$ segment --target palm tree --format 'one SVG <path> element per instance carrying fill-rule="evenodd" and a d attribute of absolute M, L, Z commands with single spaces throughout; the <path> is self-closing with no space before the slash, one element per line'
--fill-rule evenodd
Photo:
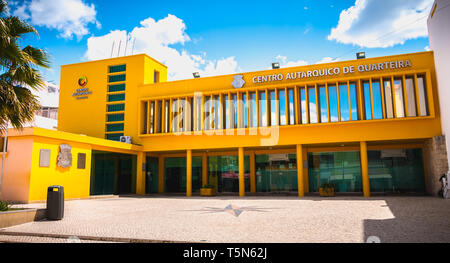
<path fill-rule="evenodd" d="M 38 36 L 38 33 L 34 27 L 17 17 L 9 15 L 7 2 L 4 0 L 0 0 L 0 130 L 6 129 L 9 123 L 15 128 L 22 129 L 24 124 L 34 119 L 34 115 L 40 107 L 39 101 L 31 92 L 30 88 L 34 90 L 39 90 L 44 87 L 43 77 L 38 70 L 38 67 L 49 68 L 49 56 L 44 50 L 33 47 L 29 45 L 23 48 L 21 47 L 20 42 L 25 34 L 31 33 Z"/>

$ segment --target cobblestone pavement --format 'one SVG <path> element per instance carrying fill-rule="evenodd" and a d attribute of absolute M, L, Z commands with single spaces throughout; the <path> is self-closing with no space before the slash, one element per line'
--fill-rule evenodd
<path fill-rule="evenodd" d="M 274 197 L 270 196 L 240 198 L 219 196 L 211 198 L 195 197 L 172 197 L 164 196 L 142 197 L 133 197 L 65 201 L 65 219 L 58 221 L 46 221 L 34 222 L 11 227 L 0 230 L 0 242 L 2 238 L 2 231 L 13 232 L 120 238 L 132 238 L 156 241 L 217 242 L 366 242 L 369 237 L 376 236 L 382 242 L 450 242 L 450 201 L 432 197 L 374 197 L 367 199 L 360 197 L 337 197 L 331 198 L 309 197 L 300 199 L 296 197 Z M 45 207 L 45 204 L 31 204 L 22 206 L 31 207 Z M 40 242 L 37 237 L 28 237 L 30 242 Z M 53 239 L 43 240 L 42 242 L 59 241 Z M 20 241 L 27 241 L 25 236 Z"/>

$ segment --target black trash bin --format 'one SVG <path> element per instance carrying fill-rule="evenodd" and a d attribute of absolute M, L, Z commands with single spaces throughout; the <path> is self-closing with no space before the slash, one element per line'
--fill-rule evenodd
<path fill-rule="evenodd" d="M 47 218 L 50 220 L 60 220 L 63 218 L 64 214 L 64 186 L 55 185 L 53 186 L 48 187 L 47 198 Z"/>

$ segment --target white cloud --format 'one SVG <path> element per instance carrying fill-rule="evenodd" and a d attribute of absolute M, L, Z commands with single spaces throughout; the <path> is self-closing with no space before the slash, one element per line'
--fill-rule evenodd
<path fill-rule="evenodd" d="M 325 57 L 318 61 L 314 63 L 309 63 L 308 61 L 302 60 L 301 59 L 297 61 L 289 61 L 287 57 L 286 56 L 278 55 L 274 58 L 280 63 L 280 66 L 285 68 L 287 67 L 306 66 L 304 65 L 316 64 L 329 63 L 338 61 L 338 59 L 334 59 L 330 57 Z"/>
<path fill-rule="evenodd" d="M 425 46 L 424 50 L 426 51 L 430 51 L 431 50 L 429 46 L 427 46 L 429 45 Z"/>
<path fill-rule="evenodd" d="M 96 12 L 94 4 L 87 4 L 82 0 L 33 0 L 23 2 L 21 6 L 17 4 L 13 14 L 29 21 L 33 24 L 39 26 L 44 26 L 51 29 L 55 29 L 59 31 L 61 37 L 71 39 L 74 35 L 79 39 L 89 33 L 88 24 L 94 24 L 98 27 L 100 27 L 100 23 L 96 20 Z"/>
<path fill-rule="evenodd" d="M 182 45 L 192 39 L 186 34 L 186 26 L 182 20 L 173 15 L 168 15 L 166 18 L 156 21 L 152 18 L 148 18 L 140 22 L 140 26 L 135 27 L 130 33 L 120 30 L 112 31 L 105 35 L 97 37 L 90 37 L 88 40 L 88 48 L 85 57 L 90 60 L 102 59 L 111 57 L 111 49 L 114 41 L 114 48 L 113 57 L 140 53 L 145 53 L 168 66 L 168 80 L 175 80 L 192 78 L 192 72 L 199 72 L 202 77 L 235 73 L 241 71 L 234 57 L 228 57 L 213 61 L 207 59 L 206 53 L 192 54 L 185 50 L 179 50 L 173 47 L 174 44 Z M 121 47 L 119 52 L 119 42 Z"/>
<path fill-rule="evenodd" d="M 427 31 L 426 20 L 433 2 L 433 0 L 356 0 L 354 5 L 347 9 L 342 11 L 337 26 L 331 30 L 327 40 L 335 40 L 340 43 L 357 45 L 363 47 L 373 48 L 380 47 L 390 47 L 398 44 L 402 44 L 407 40 L 427 36 Z"/>

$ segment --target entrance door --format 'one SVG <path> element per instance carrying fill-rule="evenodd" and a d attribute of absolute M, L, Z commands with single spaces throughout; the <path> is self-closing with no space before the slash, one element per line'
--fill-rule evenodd
<path fill-rule="evenodd" d="M 147 157 L 146 164 L 147 162 L 146 169 L 146 192 L 147 194 L 152 193 L 158 193 L 159 183 L 158 158 L 154 157 Z"/>

